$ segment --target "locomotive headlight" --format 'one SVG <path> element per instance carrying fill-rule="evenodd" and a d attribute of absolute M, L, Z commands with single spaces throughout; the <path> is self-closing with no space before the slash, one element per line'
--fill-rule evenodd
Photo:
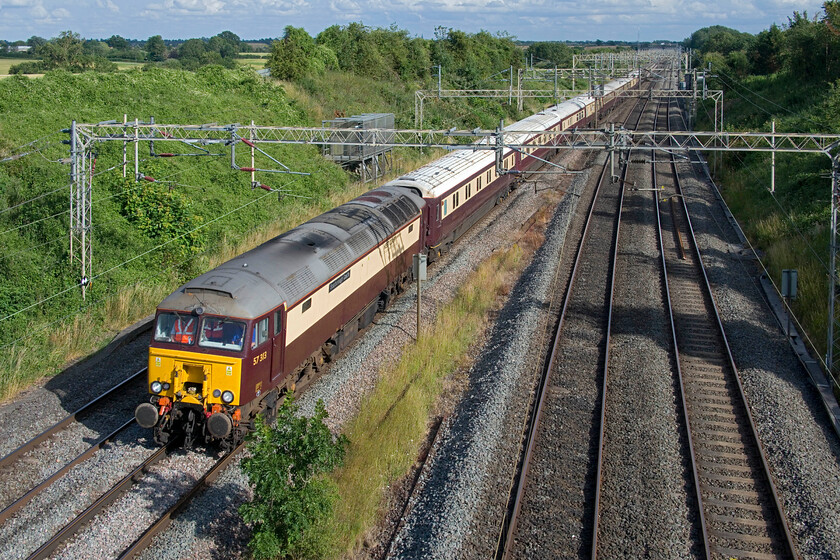
<path fill-rule="evenodd" d="M 163 389 L 163 384 L 159 381 L 155 381 L 151 383 L 151 391 L 156 394 L 160 393 Z"/>
<path fill-rule="evenodd" d="M 221 392 L 219 389 L 215 389 L 212 394 L 214 398 L 219 398 L 221 394 Z"/>
<path fill-rule="evenodd" d="M 165 390 L 169 390 L 171 386 L 170 383 L 166 382 L 164 382 L 163 385 L 163 389 Z"/>
<path fill-rule="evenodd" d="M 234 395 L 233 392 L 229 391 L 224 391 L 221 396 L 223 402 L 227 404 L 228 404 L 232 403 L 234 399 Z"/>

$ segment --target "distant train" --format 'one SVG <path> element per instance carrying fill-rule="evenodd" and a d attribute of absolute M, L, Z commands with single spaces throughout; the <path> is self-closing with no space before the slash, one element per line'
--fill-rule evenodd
<path fill-rule="evenodd" d="M 499 163 L 493 150 L 457 150 L 311 220 L 227 262 L 180 287 L 158 305 L 150 347 L 148 377 L 151 400 L 136 407 L 135 416 L 139 426 L 154 429 L 154 439 L 162 445 L 183 434 L 186 447 L 198 439 L 231 448 L 241 441 L 258 412 L 273 415 L 283 392 L 299 390 L 392 300 L 412 282 L 412 254 L 425 252 L 432 260 L 448 250 L 449 246 L 510 192 L 523 172 L 540 166 L 551 147 L 516 149 L 505 148 Z M 581 95 L 504 128 L 507 141 L 516 144 L 549 144 L 555 140 L 538 133 L 587 126 L 595 115 L 595 98 Z M 635 76 L 607 83 L 597 105 L 605 108 L 616 101 L 617 94 L 638 84 Z"/>

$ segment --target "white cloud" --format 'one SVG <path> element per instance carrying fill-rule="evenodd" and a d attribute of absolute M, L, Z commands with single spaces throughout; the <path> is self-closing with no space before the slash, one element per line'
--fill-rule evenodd
<path fill-rule="evenodd" d="M 140 15 L 151 16 L 155 14 L 158 16 L 170 15 L 194 16 L 217 15 L 223 12 L 226 4 L 221 0 L 165 0 L 162 4 L 149 3 Z"/>
<path fill-rule="evenodd" d="M 33 7 L 41 4 L 41 0 L 0 0 L 0 9 L 7 7 Z"/>
<path fill-rule="evenodd" d="M 120 9 L 112 0 L 97 0 L 97 6 L 108 10 L 113 13 L 119 13 Z"/>

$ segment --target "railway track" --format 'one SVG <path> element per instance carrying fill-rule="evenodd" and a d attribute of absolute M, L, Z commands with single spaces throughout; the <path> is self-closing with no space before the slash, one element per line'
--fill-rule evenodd
<path fill-rule="evenodd" d="M 31 451 L 75 422 L 81 417 L 89 413 L 111 396 L 117 394 L 127 386 L 146 374 L 147 367 L 138 371 L 104 393 L 93 399 L 76 410 L 57 423 L 53 425 L 0 459 L 0 469 L 5 468 L 17 461 L 25 454 Z"/>
<path fill-rule="evenodd" d="M 681 188 L 677 164 L 673 158 L 665 165 L 653 165 L 653 174 L 658 184 L 672 183 L 676 193 L 669 201 L 671 213 L 657 212 L 672 331 L 683 406 L 689 431 L 689 442 L 706 558 L 798 558 L 742 386 L 702 262 Z"/>
<path fill-rule="evenodd" d="M 624 178 L 613 184 L 607 172 L 610 167 L 608 161 L 603 168 L 591 202 L 582 238 L 576 254 L 549 358 L 540 379 L 517 479 L 513 486 L 507 515 L 502 525 L 496 551 L 497 559 L 529 556 L 576 557 L 584 541 L 583 534 L 592 532 L 592 501 L 586 499 L 597 471 L 597 450 L 590 444 L 588 453 L 568 459 L 577 465 L 556 469 L 557 449 L 575 449 L 601 428 L 602 413 L 599 405 L 607 361 L 612 289 Z M 636 127 L 644 113 L 644 102 L 639 102 L 635 113 Z M 562 535 L 573 535 L 577 538 L 567 539 Z"/>
<path fill-rule="evenodd" d="M 28 556 L 28 560 L 35 560 L 47 558 L 63 544 L 80 531 L 88 522 L 105 509 L 127 491 L 147 473 L 152 467 L 163 459 L 176 447 L 172 441 L 169 445 L 159 448 L 109 490 L 102 495 L 92 504 L 66 524 L 46 542 Z"/>
<path fill-rule="evenodd" d="M 164 512 L 148 529 L 119 555 L 120 560 L 138 557 L 151 543 L 154 537 L 166 530 L 169 526 L 173 518 L 183 511 L 192 500 L 197 495 L 215 481 L 224 470 L 239 454 L 244 448 L 247 443 L 243 442 L 226 454 L 214 465 L 182 495 L 180 499 Z"/>
<path fill-rule="evenodd" d="M 651 422 L 643 422 L 645 407 L 636 407 L 637 400 L 656 407 L 657 400 L 650 393 L 663 390 L 641 367 L 632 374 L 627 373 L 628 363 L 642 359 L 656 360 L 653 353 L 642 357 L 627 347 L 628 343 L 635 347 L 656 336 L 652 331 L 631 341 L 631 334 L 639 330 L 639 319 L 654 324 L 659 320 L 654 310 L 661 305 L 661 300 L 637 286 L 632 288 L 651 266 L 649 261 L 641 257 L 643 238 L 648 228 L 652 231 L 652 212 L 644 212 L 648 197 L 634 192 L 622 207 L 622 221 L 627 221 L 630 233 L 625 235 L 622 228 L 616 251 L 616 262 L 613 269 L 613 290 L 611 302 L 616 309 L 611 315 L 601 393 L 597 469 L 594 479 L 591 543 L 582 542 L 580 557 L 609 558 L 621 551 L 624 555 L 641 553 L 643 548 L 657 545 L 656 531 L 667 531 L 657 519 L 661 513 L 647 503 L 632 486 L 650 487 L 669 484 L 664 480 L 657 481 L 664 473 L 660 471 L 642 473 L 635 467 L 646 458 L 661 464 L 665 459 L 665 453 L 660 451 L 645 452 L 639 448 L 639 442 L 626 434 L 628 430 L 663 441 Z M 645 162 L 651 155 L 649 150 L 633 150 L 627 154 L 624 181 L 632 191 L 649 190 L 649 167 Z M 644 130 L 655 130 L 662 101 L 651 101 L 644 116 Z M 629 293 L 634 291 L 645 303 L 631 304 L 627 301 Z M 633 510 L 634 521 L 629 521 L 619 512 Z M 626 543 L 619 545 L 617 535 L 625 534 Z M 613 349 L 613 331 L 618 337 Z M 636 315 L 635 320 L 626 316 L 632 313 Z M 638 391 L 646 391 L 645 397 L 640 396 Z"/>
<path fill-rule="evenodd" d="M 34 452 L 47 442 L 75 424 L 82 421 L 108 402 L 115 396 L 121 395 L 127 387 L 145 377 L 146 368 L 138 371 L 107 391 L 98 396 L 8 454 L 0 460 L 0 473 L 9 472 L 14 469 L 24 469 L 20 465 L 26 457 Z M 12 516 L 74 467 L 89 459 L 99 450 L 113 441 L 134 423 L 133 417 L 123 421 L 80 453 L 44 478 L 34 486 L 18 495 L 0 504 L 3 508 L 0 512 L 0 524 L 4 523 Z"/>

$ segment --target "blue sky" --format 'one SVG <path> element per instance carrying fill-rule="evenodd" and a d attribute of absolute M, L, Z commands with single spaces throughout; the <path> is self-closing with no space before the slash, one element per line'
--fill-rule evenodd
<path fill-rule="evenodd" d="M 50 38 L 70 29 L 85 38 L 107 38 L 114 34 L 141 40 L 157 34 L 171 39 L 211 36 L 228 29 L 245 39 L 281 36 L 286 25 L 305 28 L 313 36 L 328 26 L 358 21 L 373 27 L 388 27 L 394 24 L 416 36 L 432 37 L 437 25 L 468 31 L 506 32 L 521 40 L 626 40 L 683 39 L 700 27 L 722 25 L 755 34 L 773 23 L 784 24 L 794 11 L 807 11 L 810 16 L 821 14 L 822 1 L 802 0 L 608 0 L 283 0 L 93 0 L 0 0 L 0 40 L 24 40 L 34 35 Z"/>

